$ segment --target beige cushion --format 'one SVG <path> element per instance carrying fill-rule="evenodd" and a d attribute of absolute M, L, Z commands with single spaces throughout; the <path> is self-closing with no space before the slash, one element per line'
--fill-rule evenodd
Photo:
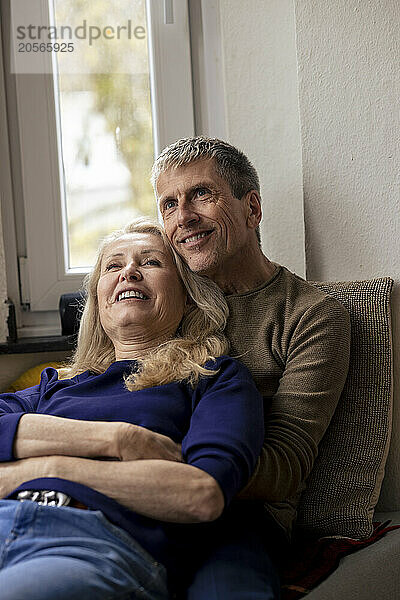
<path fill-rule="evenodd" d="M 333 419 L 320 445 L 317 460 L 307 482 L 307 487 L 301 498 L 298 513 L 298 527 L 317 536 L 336 535 L 360 538 L 371 536 L 373 512 L 379 496 L 390 439 L 392 411 L 392 361 L 390 307 L 390 297 L 393 281 L 389 277 L 374 280 L 339 283 L 314 283 L 317 287 L 341 301 L 350 313 L 352 330 L 350 366 L 345 386 Z"/>
<path fill-rule="evenodd" d="M 338 567 L 330 576 L 307 595 L 307 600 L 394 600 L 399 597 L 400 583 L 400 529 L 389 532 L 389 533 L 371 545 L 342 558 Z M 383 513 L 376 515 L 377 520 L 383 522 L 389 519 L 395 524 L 400 524 L 400 513 Z"/>

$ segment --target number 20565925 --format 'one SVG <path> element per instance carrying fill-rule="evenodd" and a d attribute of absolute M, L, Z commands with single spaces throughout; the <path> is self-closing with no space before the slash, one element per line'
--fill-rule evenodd
<path fill-rule="evenodd" d="M 32 53 L 45 52 L 74 52 L 74 42 L 40 42 L 18 42 L 18 52 Z"/>

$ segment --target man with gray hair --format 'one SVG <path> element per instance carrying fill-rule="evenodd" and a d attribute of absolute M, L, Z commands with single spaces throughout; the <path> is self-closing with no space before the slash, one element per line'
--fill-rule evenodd
<path fill-rule="evenodd" d="M 279 582 L 275 561 L 285 538 L 289 539 L 298 501 L 317 454 L 318 445 L 333 415 L 345 381 L 348 366 L 350 339 L 349 316 L 341 304 L 280 265 L 270 261 L 263 253 L 260 245 L 259 224 L 262 216 L 259 179 L 253 166 L 243 153 L 229 144 L 217 139 L 194 137 L 177 141 L 162 152 L 153 166 L 152 180 L 167 235 L 173 247 L 194 271 L 213 279 L 226 295 L 230 313 L 226 332 L 231 345 L 230 352 L 249 368 L 265 401 L 265 442 L 256 470 L 232 510 L 238 510 L 237 529 L 230 534 L 230 542 L 212 549 L 188 590 L 189 600 L 236 599 L 270 599 L 279 597 Z"/>

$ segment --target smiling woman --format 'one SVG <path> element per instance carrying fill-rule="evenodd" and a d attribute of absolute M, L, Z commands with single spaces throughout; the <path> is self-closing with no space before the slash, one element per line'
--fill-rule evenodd
<path fill-rule="evenodd" d="M 186 293 L 181 282 L 170 252 L 164 245 L 162 238 L 149 233 L 138 233 L 132 232 L 111 243 L 106 247 L 101 263 L 101 272 L 97 287 L 100 321 L 104 330 L 115 346 L 116 360 L 123 360 L 127 351 L 130 358 L 139 357 L 154 345 L 154 337 L 161 343 L 170 339 L 176 331 L 184 313 L 186 300 Z"/>
<path fill-rule="evenodd" d="M 70 377 L 89 369 L 100 374 L 113 362 L 125 358 L 136 358 L 141 366 L 140 371 L 128 379 L 129 389 L 168 383 L 173 380 L 186 379 L 195 384 L 206 371 L 202 366 L 207 361 L 227 352 L 228 344 L 223 334 L 228 314 L 226 302 L 218 287 L 211 281 L 192 273 L 178 255 L 174 253 L 161 227 L 148 219 L 142 218 L 113 233 L 105 239 L 99 249 L 94 269 L 85 282 L 87 298 L 81 321 L 77 349 L 69 368 L 62 375 Z M 143 294 L 146 298 L 120 298 L 127 293 Z M 175 335 L 179 325 L 179 336 Z"/>
<path fill-rule="evenodd" d="M 81 321 L 76 355 L 61 379 L 55 368 L 44 369 L 39 386 L 18 393 L 0 395 L 0 550 L 4 557 L 0 570 L 1 600 L 48 600 L 56 596 L 59 600 L 102 599 L 145 597 L 151 600 L 167 600 L 175 589 L 188 583 L 187 579 L 217 542 L 230 532 L 240 512 L 244 525 L 255 512 L 247 510 L 246 502 L 234 510 L 227 506 L 252 475 L 263 440 L 263 402 L 245 366 L 223 354 L 228 348 L 223 332 L 227 315 L 225 299 L 213 283 L 191 273 L 171 251 L 160 225 L 141 219 L 106 238 L 99 251 L 95 267 L 86 282 L 87 298 Z M 3 552 L 8 546 L 12 530 L 11 553 Z M 188 525 L 206 523 L 208 527 Z"/>

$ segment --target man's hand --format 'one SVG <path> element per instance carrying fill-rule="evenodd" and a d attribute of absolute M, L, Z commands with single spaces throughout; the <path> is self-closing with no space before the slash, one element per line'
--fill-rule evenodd
<path fill-rule="evenodd" d="M 181 445 L 174 442 L 167 436 L 157 433 L 140 426 L 123 423 L 118 431 L 117 449 L 117 455 L 121 461 L 127 461 L 145 459 L 158 459 L 178 462 L 182 462 Z"/>

